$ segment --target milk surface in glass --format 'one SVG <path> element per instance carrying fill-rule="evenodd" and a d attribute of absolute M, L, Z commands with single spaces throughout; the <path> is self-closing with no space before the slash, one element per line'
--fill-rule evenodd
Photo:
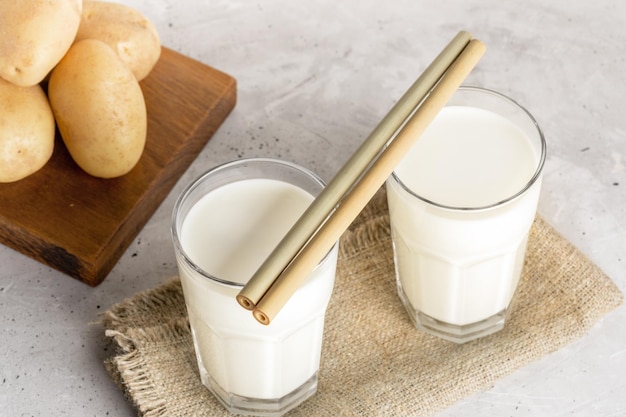
<path fill-rule="evenodd" d="M 230 411 L 238 414 L 281 415 L 315 392 L 320 358 L 325 309 L 331 295 L 334 280 L 337 250 L 333 249 L 311 274 L 291 298 L 268 327 L 258 323 L 249 312 L 237 304 L 235 297 L 239 291 L 308 206 L 314 198 L 310 193 L 285 181 L 263 178 L 253 178 L 229 182 L 207 192 L 188 209 L 179 231 L 181 251 L 178 263 L 202 381 Z"/>
<path fill-rule="evenodd" d="M 543 152 L 533 144 L 524 130 L 508 119 L 490 110 L 469 106 L 449 106 L 444 108 L 403 160 L 387 183 L 388 199 L 399 295 L 417 327 L 456 342 L 464 342 L 501 329 L 521 274 L 529 229 L 534 219 L 539 195 L 541 178 L 536 176 Z"/>

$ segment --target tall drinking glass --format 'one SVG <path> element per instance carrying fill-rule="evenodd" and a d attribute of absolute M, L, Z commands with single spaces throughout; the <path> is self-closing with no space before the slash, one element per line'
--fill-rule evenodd
<path fill-rule="evenodd" d="M 173 213 L 172 236 L 195 348 L 200 376 L 203 383 L 229 411 L 235 414 L 273 416 L 282 415 L 316 393 L 325 312 L 333 288 L 337 256 L 337 244 L 324 258 L 269 325 L 265 326 L 255 320 L 251 312 L 243 309 L 236 301 L 236 295 L 324 186 L 323 182 L 311 172 L 290 163 L 267 159 L 247 159 L 224 164 L 204 174 L 185 189 L 177 200 Z"/>
<path fill-rule="evenodd" d="M 410 317 L 418 329 L 460 343 L 493 333 L 503 328 L 523 267 L 528 235 L 536 213 L 546 152 L 545 138 L 532 115 L 512 99 L 494 91 L 473 87 L 461 87 L 398 166 L 386 183 L 389 208 L 398 294 Z"/>

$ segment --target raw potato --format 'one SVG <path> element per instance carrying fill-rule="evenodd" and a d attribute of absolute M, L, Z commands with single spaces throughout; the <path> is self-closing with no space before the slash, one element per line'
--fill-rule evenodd
<path fill-rule="evenodd" d="M 79 26 L 82 7 L 82 0 L 0 0 L 0 77 L 14 84 L 21 86 L 31 86 L 37 84 L 43 80 L 69 49 L 73 42 Z"/>
<path fill-rule="evenodd" d="M 19 87 L 7 81 L 0 79 L 0 140 L 0 182 L 5 183 L 17 181 L 26 177 L 37 171 L 45 165 L 50 158 L 53 152 L 55 132 L 55 121 L 46 96 L 42 88 L 38 85 L 27 87 Z"/>
<path fill-rule="evenodd" d="M 159 59 L 161 51 L 160 39 L 157 31 L 153 24 L 140 12 L 126 5 L 101 1 L 84 1 L 81 21 L 76 38 L 77 42 L 84 39 L 98 39 L 108 44 L 129 67 L 137 79 L 141 80 L 147 76 Z"/>
<path fill-rule="evenodd" d="M 145 145 L 147 126 L 147 114 L 143 95 L 138 82 L 130 71 L 117 56 L 111 48 L 101 41 L 89 39 L 76 42 L 53 71 L 49 79 L 48 90 L 49 99 L 63 140 L 74 161 L 86 172 L 96 177 L 109 178 L 121 176 L 129 172 L 140 159 Z"/>

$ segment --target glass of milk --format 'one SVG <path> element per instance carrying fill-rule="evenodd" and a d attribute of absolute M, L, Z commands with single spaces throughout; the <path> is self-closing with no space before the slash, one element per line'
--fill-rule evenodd
<path fill-rule="evenodd" d="M 495 332 L 503 328 L 523 267 L 528 234 L 536 213 L 546 152 L 545 139 L 533 116 L 516 102 L 498 92 L 474 87 L 461 87 L 396 168 L 386 183 L 398 294 L 410 317 L 418 329 L 458 343 L 463 343 Z"/>
<path fill-rule="evenodd" d="M 262 325 L 254 319 L 252 313 L 242 308 L 236 301 L 237 294 L 324 186 L 323 181 L 309 171 L 290 163 L 269 159 L 244 159 L 222 165 L 204 174 L 185 189 L 177 200 L 173 213 L 172 236 L 195 348 L 200 377 L 203 383 L 231 413 L 244 415 L 280 416 L 301 403 L 316 392 L 321 351 L 325 312 L 333 288 L 337 258 L 337 244 L 322 260 L 269 325 Z"/>

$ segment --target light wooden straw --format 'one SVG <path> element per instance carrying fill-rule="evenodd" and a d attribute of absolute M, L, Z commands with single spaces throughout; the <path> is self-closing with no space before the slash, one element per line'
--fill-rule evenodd
<path fill-rule="evenodd" d="M 312 203 L 281 241 L 236 297 L 239 304 L 247 309 L 252 310 L 282 272 L 336 207 L 367 169 L 371 162 L 381 151 L 388 141 L 406 121 L 430 90 L 470 41 L 471 35 L 467 32 L 461 30 L 398 101 L 346 163 Z"/>
<path fill-rule="evenodd" d="M 335 243 L 381 186 L 411 147 L 448 101 L 474 67 L 485 52 L 485 45 L 478 40 L 472 40 L 446 72 L 415 112 L 364 174 L 359 181 L 343 199 L 340 204 L 315 233 L 301 251 L 283 271 L 270 288 L 257 304 L 253 312 L 254 317 L 262 324 L 269 324 L 286 302 Z"/>

